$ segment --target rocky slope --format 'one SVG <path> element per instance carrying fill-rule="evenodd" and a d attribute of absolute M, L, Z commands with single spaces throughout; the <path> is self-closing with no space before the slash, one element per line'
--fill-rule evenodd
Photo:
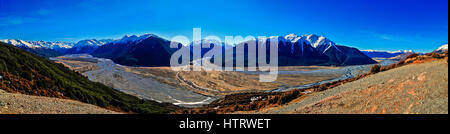
<path fill-rule="evenodd" d="M 293 101 L 287 105 L 273 108 L 264 109 L 256 112 L 257 113 L 322 113 L 328 114 L 333 113 L 361 113 L 388 114 L 409 113 L 430 114 L 441 113 L 448 114 L 448 64 L 445 59 L 421 64 L 413 64 L 375 74 L 371 76 L 330 89 L 322 92 L 311 94 L 301 98 L 297 101 Z"/>

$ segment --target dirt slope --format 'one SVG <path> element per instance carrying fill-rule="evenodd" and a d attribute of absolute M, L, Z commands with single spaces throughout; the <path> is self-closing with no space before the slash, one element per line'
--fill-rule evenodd
<path fill-rule="evenodd" d="M 94 105 L 87 104 L 77 101 L 47 97 L 33 96 L 21 94 L 12 93 L 8 93 L 0 89 L 0 114 L 114 114 L 118 112 L 116 112 L 104 109 Z"/>
<path fill-rule="evenodd" d="M 395 114 L 400 113 L 404 114 L 421 113 L 425 114 L 438 113 L 443 113 L 448 114 L 448 65 L 444 60 L 440 60 L 421 64 L 413 64 L 394 69 L 376 74 L 357 81 L 351 82 L 323 92 L 314 93 L 302 98 L 302 101 L 294 101 L 287 105 L 273 108 L 264 109 L 253 113 L 266 113 L 270 114 L 281 113 L 312 113 L 316 114 L 329 113 L 359 113 L 364 114 L 368 113 L 381 114 Z"/>

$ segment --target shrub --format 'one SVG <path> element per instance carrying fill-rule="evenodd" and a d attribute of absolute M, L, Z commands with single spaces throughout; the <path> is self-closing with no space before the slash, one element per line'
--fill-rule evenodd
<path fill-rule="evenodd" d="M 431 57 L 440 59 L 441 58 L 443 57 L 439 54 L 434 52 L 432 54 L 431 52 Z"/>
<path fill-rule="evenodd" d="M 315 87 L 315 92 L 319 92 L 329 89 L 326 87 L 329 87 L 325 84 L 321 84 L 323 85 L 319 85 L 316 89 Z"/>
<path fill-rule="evenodd" d="M 300 95 L 300 91 L 296 90 L 291 90 L 293 91 L 286 92 L 282 94 L 280 99 L 278 100 L 278 104 L 283 104 L 287 103 L 296 98 Z"/>
<path fill-rule="evenodd" d="M 397 64 L 400 66 L 405 64 L 405 61 L 403 59 L 401 62 L 400 60 Z"/>
<path fill-rule="evenodd" d="M 381 70 L 381 65 L 376 64 L 378 65 L 373 65 L 370 70 L 370 73 L 374 74 L 380 72 Z"/>

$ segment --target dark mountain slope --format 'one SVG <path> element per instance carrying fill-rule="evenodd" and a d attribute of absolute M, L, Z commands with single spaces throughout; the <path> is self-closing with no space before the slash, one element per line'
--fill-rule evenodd
<path fill-rule="evenodd" d="M 91 54 L 96 57 L 98 57 L 111 59 L 115 62 L 119 64 L 131 66 L 170 66 L 170 59 L 171 55 L 176 49 L 170 48 L 170 41 L 160 38 L 156 36 L 150 36 L 139 41 L 121 42 L 115 42 L 111 43 L 101 46 Z"/>
<path fill-rule="evenodd" d="M 25 50 L 38 55 L 41 56 L 48 58 L 49 57 L 55 57 L 63 55 L 63 54 L 53 49 L 43 48 L 33 48 L 23 47 L 19 47 Z"/>

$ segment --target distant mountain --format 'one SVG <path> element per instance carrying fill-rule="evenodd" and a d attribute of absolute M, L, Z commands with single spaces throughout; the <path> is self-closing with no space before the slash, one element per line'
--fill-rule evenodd
<path fill-rule="evenodd" d="M 271 39 L 278 38 L 279 42 L 279 66 L 298 65 L 336 65 L 338 66 L 351 65 L 372 64 L 376 62 L 357 49 L 345 46 L 338 45 L 330 40 L 322 36 L 310 35 L 298 36 L 294 34 L 291 34 L 284 37 L 278 36 L 271 37 L 266 39 L 267 41 Z M 119 64 L 134 66 L 170 66 L 170 60 L 171 54 L 177 49 L 169 48 L 170 41 L 164 39 L 152 34 L 147 34 L 140 36 L 124 36 L 122 39 L 114 41 L 108 44 L 101 46 L 91 54 L 97 57 L 108 58 Z M 246 45 L 249 41 L 238 44 L 239 45 Z M 202 49 L 202 54 L 206 51 L 210 49 Z M 240 56 L 246 56 L 246 54 L 242 55 L 236 54 Z M 204 43 L 208 41 L 201 41 Z M 193 46 L 191 42 L 191 47 Z"/>
<path fill-rule="evenodd" d="M 369 50 L 362 50 L 362 52 L 371 58 L 390 58 L 395 57 L 402 54 L 414 53 L 415 52 L 411 50 L 395 51 L 393 52 L 389 51 L 385 51 Z"/>
<path fill-rule="evenodd" d="M 0 83 L 0 89 L 10 92 L 39 96 L 55 97 L 60 98 L 76 100 L 87 103 L 118 111 L 136 113 L 167 113 L 174 110 L 176 106 L 169 104 L 163 104 L 148 100 L 142 100 L 134 96 L 130 95 L 124 93 L 106 86 L 100 83 L 90 81 L 90 80 L 82 75 L 67 68 L 63 64 L 59 64 L 44 58 L 10 45 L 0 42 L 0 74 L 1 78 Z"/>
<path fill-rule="evenodd" d="M 2 42 L 13 45 L 14 46 L 20 47 L 35 48 L 41 48 L 42 46 L 34 44 L 31 42 L 24 41 L 22 40 L 11 39 L 7 39 L 5 40 L 0 40 L 0 42 Z"/>
<path fill-rule="evenodd" d="M 58 42 L 36 41 L 28 41 L 12 39 L 8 39 L 4 40 L 0 40 L 0 42 L 2 42 L 16 46 L 23 49 L 41 56 L 48 57 L 54 57 L 66 54 L 72 54 L 91 53 L 96 50 L 99 46 L 109 43 L 113 41 L 112 39 L 108 39 L 98 40 L 94 39 L 86 40 L 82 40 L 76 43 L 62 42 Z"/>
<path fill-rule="evenodd" d="M 112 40 L 101 40 L 92 39 L 88 40 L 82 40 L 73 45 L 73 47 L 69 49 L 64 53 L 67 54 L 76 54 L 87 53 L 91 53 L 95 51 L 98 47 L 108 43 L 112 42 Z"/>
<path fill-rule="evenodd" d="M 59 42 L 55 42 L 35 41 L 27 41 L 12 39 L 8 39 L 4 40 L 0 40 L 0 42 L 6 43 L 23 49 L 41 56 L 48 57 L 53 57 L 63 55 L 64 51 L 71 47 L 72 44 L 71 43 Z"/>
<path fill-rule="evenodd" d="M 65 53 L 65 51 L 73 46 L 75 44 L 68 42 L 61 42 L 59 41 L 55 42 L 39 41 L 28 41 L 31 43 L 35 45 L 40 46 L 43 48 L 47 49 L 51 49 L 56 51 L 60 53 Z"/>
<path fill-rule="evenodd" d="M 339 45 L 323 36 L 319 36 L 314 34 L 300 36 L 293 34 L 291 34 L 284 37 L 283 41 L 283 37 L 279 37 L 279 54 L 281 58 L 286 57 L 286 59 L 294 59 L 295 62 L 289 61 L 279 61 L 279 64 L 284 65 L 333 65 L 340 66 L 353 65 L 372 64 L 377 62 L 366 56 L 362 52 L 355 48 Z"/>
<path fill-rule="evenodd" d="M 323 65 L 327 66 L 331 65 L 340 66 L 353 65 L 372 64 L 377 62 L 368 57 L 358 50 L 358 49 L 350 47 L 338 45 L 332 41 L 322 36 L 314 35 L 315 34 L 299 36 L 294 34 L 290 34 L 286 36 L 273 36 L 265 39 L 266 43 L 276 39 L 278 40 L 279 58 L 279 66 L 295 66 L 300 65 L 304 66 L 313 65 Z M 237 45 L 246 45 L 250 42 L 246 41 Z"/>
<path fill-rule="evenodd" d="M 67 50 L 73 46 L 73 43 L 63 42 L 56 42 L 36 41 L 28 41 L 13 39 L 6 39 L 4 40 L 0 40 L 0 42 L 6 43 L 11 45 L 16 46 L 23 49 L 41 56 L 48 57 L 53 57 L 63 55 Z"/>
<path fill-rule="evenodd" d="M 28 41 L 13 39 L 6 39 L 4 40 L 0 40 L 0 42 L 2 42 L 13 45 L 14 46 L 32 48 L 42 48 L 58 50 L 59 49 L 67 49 L 72 47 L 73 45 L 73 43 L 65 42 L 56 42 L 38 41 Z"/>
<path fill-rule="evenodd" d="M 435 52 L 440 53 L 444 53 L 442 52 L 448 51 L 448 44 L 445 44 L 443 45 L 434 51 Z"/>

